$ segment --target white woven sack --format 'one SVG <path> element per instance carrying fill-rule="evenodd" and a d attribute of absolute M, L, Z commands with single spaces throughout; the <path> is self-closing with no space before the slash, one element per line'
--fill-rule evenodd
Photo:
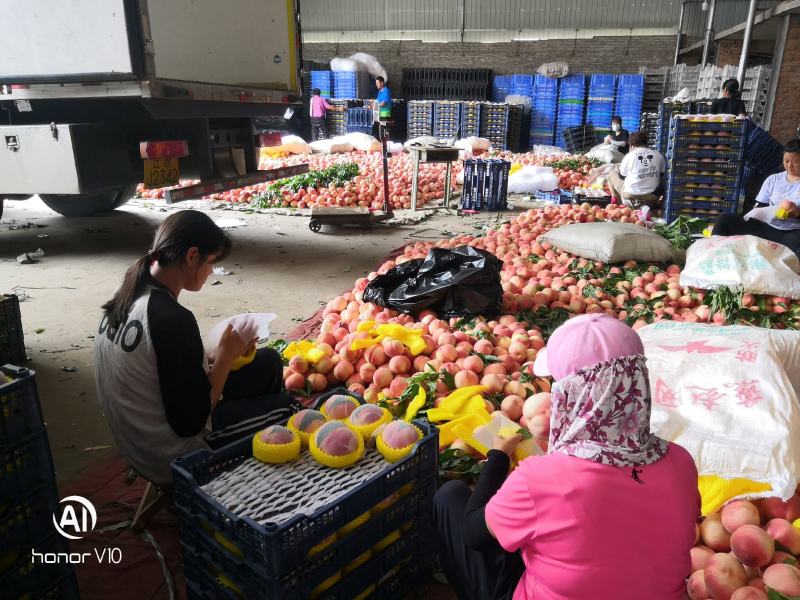
<path fill-rule="evenodd" d="M 800 299 L 800 260 L 788 247 L 753 236 L 713 236 L 696 241 L 687 251 L 686 265 L 680 276 L 680 285 L 703 289 L 711 289 L 721 286 L 741 287 L 747 293 L 781 296 L 787 298 Z"/>
<path fill-rule="evenodd" d="M 719 326 L 663 321 L 638 330 L 644 345 L 652 394 L 651 430 L 658 436 L 681 445 L 693 456 L 700 475 L 715 475 L 725 478 L 744 478 L 771 484 L 772 491 L 750 496 L 778 496 L 785 500 L 792 496 L 800 479 L 800 408 L 796 392 L 800 366 L 800 332 L 776 331 L 747 326 Z"/>
<path fill-rule="evenodd" d="M 351 152 L 353 150 L 353 146 L 346 141 L 340 138 L 336 138 L 332 139 L 318 140 L 308 144 L 313 153 L 323 153 L 330 154 Z"/>
<path fill-rule="evenodd" d="M 597 260 L 607 263 L 616 263 L 631 260 L 661 263 L 670 262 L 677 259 L 678 255 L 673 246 L 664 238 L 653 232 L 631 223 L 601 222 L 579 223 L 556 228 L 539 238 L 566 252 L 592 260 Z"/>
<path fill-rule="evenodd" d="M 382 150 L 382 146 L 380 141 L 368 134 L 353 132 L 341 137 L 341 138 L 351 145 L 356 149 L 366 152 L 374 152 Z"/>

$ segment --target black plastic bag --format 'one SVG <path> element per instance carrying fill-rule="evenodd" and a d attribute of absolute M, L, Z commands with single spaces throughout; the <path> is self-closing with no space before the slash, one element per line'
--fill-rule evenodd
<path fill-rule="evenodd" d="M 432 248 L 424 260 L 418 259 L 406 262 L 377 277 L 369 283 L 364 292 L 363 301 L 402 312 L 416 314 L 425 309 L 430 309 L 442 318 L 446 318 L 481 315 L 491 317 L 500 312 L 503 292 L 500 277 L 502 262 L 490 253 L 468 246 L 461 246 L 454 249 Z"/>

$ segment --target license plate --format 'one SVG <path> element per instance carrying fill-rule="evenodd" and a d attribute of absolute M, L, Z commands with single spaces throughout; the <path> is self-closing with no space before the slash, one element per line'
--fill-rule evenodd
<path fill-rule="evenodd" d="M 148 189 L 160 188 L 177 184 L 179 181 L 179 159 L 174 158 L 170 159 L 144 159 L 144 187 Z"/>

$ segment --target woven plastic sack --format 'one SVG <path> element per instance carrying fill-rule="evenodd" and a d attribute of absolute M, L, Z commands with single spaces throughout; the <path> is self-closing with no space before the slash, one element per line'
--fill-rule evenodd
<path fill-rule="evenodd" d="M 585 258 L 606 263 L 616 263 L 632 260 L 645 262 L 664 263 L 671 262 L 679 258 L 674 247 L 664 238 L 653 232 L 632 223 L 596 222 L 592 223 L 579 223 L 556 228 L 544 235 L 541 239 L 564 251 Z"/>
<path fill-rule="evenodd" d="M 354 148 L 366 152 L 374 152 L 382 150 L 382 146 L 380 141 L 368 134 L 354 132 L 341 137 Z"/>
<path fill-rule="evenodd" d="M 721 286 L 741 287 L 745 292 L 756 294 L 772 295 L 796 299 L 800 299 L 800 259 L 788 248 L 780 244 L 753 236 L 714 236 L 694 242 L 687 251 L 686 265 L 680 276 L 680 285 L 703 289 L 711 289 Z"/>
<path fill-rule="evenodd" d="M 350 72 L 355 72 L 359 70 L 359 63 L 350 59 L 336 57 L 330 60 L 331 71 Z"/>
<path fill-rule="evenodd" d="M 566 150 L 560 147 L 555 146 L 541 145 L 533 145 L 532 152 L 536 154 L 553 155 L 569 154 Z"/>
<path fill-rule="evenodd" d="M 749 497 L 778 496 L 785 500 L 792 496 L 800 479 L 800 408 L 796 392 L 800 370 L 800 332 L 776 331 L 746 326 L 719 327 L 710 325 L 663 321 L 638 330 L 644 345 L 652 394 L 651 430 L 658 436 L 681 445 L 693 456 L 700 475 L 714 475 L 727 479 L 742 478 L 770 484 L 772 491 L 746 493 Z"/>
<path fill-rule="evenodd" d="M 353 150 L 353 146 L 348 142 L 341 138 L 335 138 L 333 139 L 319 140 L 309 143 L 309 146 L 312 152 L 329 154 L 350 152 Z"/>
<path fill-rule="evenodd" d="M 549 78 L 558 78 L 563 77 L 569 74 L 569 67 L 567 63 L 553 62 L 542 64 L 537 70 L 536 72 Z"/>
<path fill-rule="evenodd" d="M 552 168 L 548 167 L 525 166 L 509 176 L 508 185 L 508 193 L 534 193 L 537 191 L 553 191 L 558 185 L 558 179 L 553 173 Z"/>
<path fill-rule="evenodd" d="M 379 76 L 383 77 L 386 83 L 389 81 L 387 71 L 375 57 L 366 53 L 359 52 L 350 56 L 349 59 L 359 64 L 360 66 L 360 70 L 366 70 L 374 79 Z"/>
<path fill-rule="evenodd" d="M 594 158 L 604 164 L 618 163 L 622 161 L 623 155 L 610 144 L 599 144 L 590 149 L 586 154 L 587 158 Z"/>
<path fill-rule="evenodd" d="M 437 138 L 430 136 L 422 136 L 414 138 L 408 140 L 404 143 L 404 147 L 408 148 L 411 146 L 424 146 L 431 145 L 437 142 Z"/>

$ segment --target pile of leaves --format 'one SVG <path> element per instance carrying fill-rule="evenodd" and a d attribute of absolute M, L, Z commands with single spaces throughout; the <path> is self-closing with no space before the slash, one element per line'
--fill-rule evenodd
<path fill-rule="evenodd" d="M 307 173 L 277 181 L 269 185 L 265 192 L 260 193 L 252 198 L 252 204 L 258 208 L 268 208 L 280 205 L 279 201 L 284 191 L 294 193 L 302 189 L 327 187 L 331 185 L 341 187 L 355 178 L 359 173 L 359 166 L 355 163 L 342 163 L 320 170 L 312 170 Z"/>

